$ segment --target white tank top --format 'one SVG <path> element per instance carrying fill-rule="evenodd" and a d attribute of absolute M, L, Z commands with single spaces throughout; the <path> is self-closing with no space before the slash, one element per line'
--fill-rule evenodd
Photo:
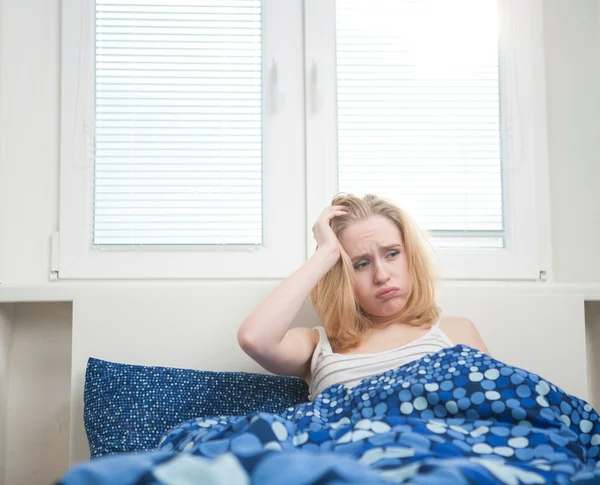
<path fill-rule="evenodd" d="M 309 400 L 313 400 L 324 390 L 332 385 L 343 384 L 349 388 L 356 386 L 364 379 L 393 369 L 421 358 L 428 354 L 436 353 L 446 348 L 455 346 L 445 333 L 439 328 L 439 320 L 425 335 L 407 344 L 390 350 L 372 354 L 353 354 L 347 355 L 334 353 L 324 327 L 320 326 L 315 328 L 319 333 L 320 337 L 311 360 L 311 379 L 309 389 Z"/>

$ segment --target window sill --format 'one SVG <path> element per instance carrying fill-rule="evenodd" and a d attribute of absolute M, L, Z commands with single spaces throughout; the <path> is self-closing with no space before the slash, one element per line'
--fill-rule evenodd
<path fill-rule="evenodd" d="M 193 281 L 177 282 L 155 281 L 116 282 L 112 281 L 72 283 L 54 282 L 36 285 L 0 285 L 0 303 L 37 302 L 66 302 L 73 301 L 80 297 L 110 295 L 116 293 L 138 292 L 146 289 L 169 288 L 190 288 L 197 287 L 202 290 L 208 284 L 211 288 L 220 287 L 228 293 L 239 291 L 244 294 L 253 293 L 260 294 L 264 288 L 271 287 L 280 280 L 263 280 L 250 282 L 241 280 L 217 281 Z M 600 283 L 559 283 L 555 284 L 549 283 L 491 282 L 443 282 L 444 289 L 463 289 L 475 288 L 480 289 L 491 288 L 512 292 L 536 294 L 579 294 L 583 296 L 584 301 L 600 301 Z"/>

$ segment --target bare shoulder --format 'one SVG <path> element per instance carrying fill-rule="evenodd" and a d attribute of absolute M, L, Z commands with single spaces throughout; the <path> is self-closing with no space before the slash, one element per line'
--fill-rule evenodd
<path fill-rule="evenodd" d="M 455 345 L 462 344 L 475 348 L 489 355 L 490 353 L 479 333 L 475 324 L 470 319 L 463 317 L 448 316 L 441 318 L 440 327 Z"/>

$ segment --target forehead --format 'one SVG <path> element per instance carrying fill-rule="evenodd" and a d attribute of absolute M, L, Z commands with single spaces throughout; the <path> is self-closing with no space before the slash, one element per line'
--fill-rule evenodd
<path fill-rule="evenodd" d="M 351 255 L 356 252 L 361 251 L 375 244 L 381 246 L 385 246 L 402 243 L 402 235 L 397 225 L 384 216 L 376 215 L 364 220 L 354 222 L 345 229 L 340 238 L 340 241 L 346 252 Z"/>

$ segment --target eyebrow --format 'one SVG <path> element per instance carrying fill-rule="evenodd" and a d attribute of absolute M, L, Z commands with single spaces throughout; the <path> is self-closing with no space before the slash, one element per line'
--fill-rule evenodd
<path fill-rule="evenodd" d="M 393 243 L 395 244 L 386 245 L 381 247 L 382 250 L 386 250 L 387 251 L 392 249 L 401 248 L 402 248 L 402 244 L 400 243 Z M 354 262 L 361 259 L 368 258 L 370 254 L 361 254 L 351 258 L 351 261 Z"/>

